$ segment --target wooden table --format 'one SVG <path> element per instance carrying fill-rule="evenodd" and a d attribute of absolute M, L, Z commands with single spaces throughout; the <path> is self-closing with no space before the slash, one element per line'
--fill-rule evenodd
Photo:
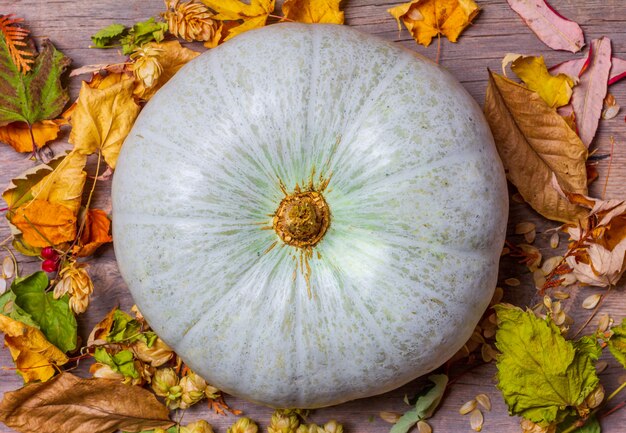
<path fill-rule="evenodd" d="M 157 14 L 165 8 L 161 0 L 109 0 L 89 1 L 51 0 L 0 0 L 0 13 L 14 13 L 24 18 L 37 38 L 48 37 L 67 55 L 73 59 L 73 67 L 91 64 L 119 62 L 121 58 L 115 51 L 91 49 L 89 36 L 106 25 L 117 22 L 129 25 Z M 548 65 L 576 57 L 570 53 L 553 51 L 540 42 L 503 0 L 477 0 L 482 10 L 475 23 L 466 30 L 456 45 L 442 40 L 441 63 L 457 77 L 476 100 L 483 103 L 487 80 L 487 67 L 498 72 L 502 56 L 511 52 L 544 56 Z M 468 418 L 458 414 L 459 407 L 479 392 L 491 396 L 493 410 L 485 413 L 484 432 L 519 432 L 519 419 L 507 415 L 506 407 L 495 385 L 495 365 L 489 364 L 473 369 L 461 376 L 452 386 L 435 417 L 429 421 L 437 433 L 471 432 Z M 603 36 L 611 37 L 615 55 L 626 59 L 626 11 L 624 0 L 551 0 L 551 4 L 562 14 L 582 25 L 587 41 Z M 311 419 L 321 423 L 333 417 L 344 423 L 348 433 L 387 432 L 391 426 L 377 417 L 380 410 L 404 412 L 408 408 L 403 401 L 404 394 L 412 395 L 421 383 L 416 381 L 394 391 L 374 398 L 361 400 L 313 412 Z M 117 304 L 128 311 L 133 302 L 119 274 L 112 246 L 103 248 L 90 261 L 90 273 L 96 286 L 89 310 L 78 318 L 80 336 L 85 340 L 92 326 Z M 417 45 L 405 31 L 398 33 L 395 21 L 385 10 L 399 2 L 388 0 L 343 0 L 347 24 L 396 43 L 435 59 L 436 43 L 427 48 Z M 606 198 L 626 198 L 626 127 L 623 112 L 614 119 L 602 122 L 595 143 L 599 155 L 609 153 L 609 137 L 614 136 L 616 141 L 613 164 L 606 194 Z M 520 286 L 505 289 L 505 299 L 520 305 L 529 305 L 538 299 L 528 270 L 511 259 L 504 258 L 501 265 L 500 280 L 515 276 L 523 282 Z M 558 226 L 540 217 L 526 205 L 510 202 L 509 240 L 521 243 L 521 237 L 513 235 L 513 226 L 522 221 L 536 222 L 538 235 L 535 244 L 548 256 L 556 254 L 548 245 L 546 230 Z M 4 187 L 14 178 L 35 164 L 23 154 L 18 154 L 6 145 L 0 145 L 0 186 Z M 580 309 L 581 300 L 590 294 L 604 292 L 594 288 L 573 288 L 566 308 L 576 320 L 575 328 L 584 322 L 590 312 Z M 185 413 L 184 422 L 205 418 L 221 433 L 236 418 L 215 415 L 200 404 Z M 601 310 L 619 320 L 626 315 L 625 278 L 606 301 Z M 272 411 L 233 397 L 226 397 L 229 404 L 266 426 Z M 612 391 L 625 371 L 607 356 L 609 367 L 599 376 L 608 392 Z M 604 433 L 626 432 L 626 409 L 602 419 Z M 0 373 L 0 394 L 21 387 L 23 382 L 14 371 L 2 369 Z M 110 182 L 97 182 L 95 207 L 110 210 Z M 600 178 L 591 186 L 591 194 L 599 197 L 606 180 L 608 159 L 599 162 Z M 619 103 L 626 105 L 626 80 L 609 88 Z M 40 261 L 19 255 L 23 273 L 39 270 Z M 68 147 L 66 132 L 51 148 L 56 154 Z M 13 366 L 8 350 L 3 347 L 0 351 L 0 366 Z M 80 80 L 72 79 L 70 86 L 73 99 L 77 96 Z M 0 222 L 0 240 L 10 235 L 3 218 Z M 560 252 L 565 248 L 565 237 L 561 236 Z M 592 320 L 588 329 L 593 330 L 598 318 Z M 0 424 L 0 432 L 13 431 Z M 87 372 L 84 365 L 78 373 Z"/>

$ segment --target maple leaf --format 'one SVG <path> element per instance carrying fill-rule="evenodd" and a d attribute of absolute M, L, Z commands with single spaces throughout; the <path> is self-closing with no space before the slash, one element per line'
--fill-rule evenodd
<path fill-rule="evenodd" d="M 587 218 L 588 212 L 585 208 L 571 202 L 565 197 L 564 192 L 587 194 L 587 179 L 586 168 L 587 150 L 575 132 L 567 125 L 566 121 L 535 92 L 515 82 L 490 72 L 485 105 L 485 114 L 492 131 L 498 152 L 503 161 L 508 179 L 516 186 L 524 199 L 538 212 L 547 218 L 559 221 L 576 223 Z"/>
<path fill-rule="evenodd" d="M 344 13 L 339 9 L 341 0 L 286 0 L 282 6 L 283 16 L 287 19 L 298 22 L 307 23 L 321 23 L 344 24 Z"/>
<path fill-rule="evenodd" d="M 387 10 L 397 21 L 399 31 L 403 23 L 414 39 L 422 45 L 427 46 L 431 43 L 433 37 L 440 35 L 447 37 L 452 42 L 456 42 L 460 34 L 471 22 L 479 12 L 479 8 L 473 0 L 414 0 L 389 9 Z"/>
<path fill-rule="evenodd" d="M 44 120 L 37 122 L 30 128 L 28 124 L 24 122 L 16 122 L 10 123 L 4 126 L 0 127 L 0 142 L 4 142 L 12 146 L 18 152 L 26 153 L 34 151 L 33 140 L 37 148 L 41 148 L 51 141 L 56 139 L 60 130 L 61 126 L 68 124 L 67 120 L 62 118 L 51 120 Z M 32 131 L 32 139 L 31 136 L 31 129 Z"/>
<path fill-rule="evenodd" d="M 566 74 L 561 73 L 555 76 L 549 73 L 544 61 L 543 56 L 538 57 L 530 56 L 522 56 L 513 61 L 511 68 L 520 79 L 526 84 L 528 88 L 538 93 L 549 106 L 555 108 L 568 104 L 573 92 L 574 80 Z"/>
<path fill-rule="evenodd" d="M 217 13 L 213 18 L 214 20 L 225 21 L 236 21 L 242 23 L 238 25 L 229 26 L 227 35 L 224 39 L 224 41 L 228 40 L 243 32 L 264 26 L 269 16 L 273 11 L 275 7 L 275 0 L 251 0 L 249 4 L 239 0 L 201 0 L 204 4 Z"/>
<path fill-rule="evenodd" d="M 68 362 L 68 358 L 63 352 L 48 341 L 40 330 L 13 319 L 7 316 L 0 314 L 0 329 L 5 335 L 5 344 L 7 345 L 18 370 L 26 383 L 38 380 L 44 382 L 50 379 L 56 372 L 55 365 L 59 366 Z"/>
<path fill-rule="evenodd" d="M 12 61 L 6 44 L 0 39 L 0 86 L 3 90 L 0 96 L 0 127 L 13 122 L 25 122 L 30 126 L 41 120 L 54 118 L 61 113 L 69 98 L 67 89 L 61 84 L 61 76 L 71 61 L 54 47 L 50 41 L 46 40 L 42 42 L 41 52 L 36 56 L 32 68 L 29 72 L 22 74 Z"/>
<path fill-rule="evenodd" d="M 23 18 L 13 18 L 12 14 L 7 15 L 0 15 L 0 45 L 5 45 L 10 57 L 20 73 L 25 73 L 31 70 L 33 62 L 34 51 L 31 42 L 28 38 L 30 33 L 29 30 L 19 25 L 23 20 Z"/>
<path fill-rule="evenodd" d="M 106 213 L 99 209 L 89 209 L 86 214 L 85 219 L 86 217 L 84 228 L 79 240 L 79 244 L 75 246 L 73 252 L 79 257 L 86 257 L 92 255 L 102 245 L 106 243 L 112 242 L 112 238 L 110 234 L 110 230 L 111 222 Z"/>
<path fill-rule="evenodd" d="M 169 418 L 169 412 L 165 406 L 159 402 L 152 393 L 138 386 L 129 386 L 115 380 L 101 379 L 82 379 L 69 373 L 63 373 L 45 383 L 28 385 L 15 391 L 6 392 L 0 405 L 0 420 L 10 427 L 22 432 L 55 433 L 70 431 L 74 433 L 109 433 L 117 430 L 136 431 L 159 428 L 167 428 L 174 424 Z"/>
<path fill-rule="evenodd" d="M 74 151 L 83 155 L 89 155 L 95 152 L 99 151 L 109 166 L 114 168 L 122 145 L 140 111 L 140 107 L 134 102 L 133 95 L 134 82 L 130 80 L 124 80 L 103 89 L 91 88 L 87 83 L 83 82 L 79 95 L 76 108 L 72 114 L 71 119 L 72 128 L 68 142 L 75 144 Z"/>

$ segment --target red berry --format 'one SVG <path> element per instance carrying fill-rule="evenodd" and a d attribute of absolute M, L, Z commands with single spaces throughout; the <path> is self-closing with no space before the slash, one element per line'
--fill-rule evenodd
<path fill-rule="evenodd" d="M 51 247 L 50 246 L 43 248 L 41 251 L 41 257 L 45 259 L 54 260 L 55 260 L 59 257 L 58 256 L 57 252 Z"/>
<path fill-rule="evenodd" d="M 42 270 L 49 273 L 54 272 L 58 269 L 58 261 L 56 260 L 51 259 L 47 259 L 42 262 Z"/>

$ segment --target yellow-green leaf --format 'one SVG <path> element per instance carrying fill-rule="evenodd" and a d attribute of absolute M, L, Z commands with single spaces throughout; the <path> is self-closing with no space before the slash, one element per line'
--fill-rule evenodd
<path fill-rule="evenodd" d="M 543 57 L 525 56 L 516 59 L 512 64 L 511 68 L 520 79 L 532 90 L 538 93 L 542 98 L 550 107 L 557 108 L 568 104 L 573 93 L 574 80 L 567 75 L 562 73 L 554 76 L 549 72 L 545 64 Z"/>

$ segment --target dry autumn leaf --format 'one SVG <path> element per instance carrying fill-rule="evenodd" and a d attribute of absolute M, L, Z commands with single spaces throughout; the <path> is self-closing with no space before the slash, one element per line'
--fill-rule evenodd
<path fill-rule="evenodd" d="M 130 432 L 159 428 L 167 428 L 174 424 L 169 418 L 169 412 L 165 406 L 158 402 L 154 395 L 141 387 L 125 385 L 118 381 L 105 379 L 83 379 L 68 373 L 64 373 L 45 383 L 28 385 L 18 390 L 5 393 L 0 406 L 0 421 L 22 433 L 57 433 L 61 432 L 84 433 L 111 433 L 118 429 Z"/>
<path fill-rule="evenodd" d="M 237 35 L 252 29 L 262 27 L 266 24 L 267 19 L 273 11 L 275 7 L 275 0 L 251 0 L 249 4 L 239 0 L 202 0 L 202 2 L 217 13 L 213 18 L 214 20 L 243 22 L 235 26 L 229 27 L 227 35 L 224 39 L 224 41 L 228 40 Z"/>
<path fill-rule="evenodd" d="M 99 151 L 108 165 L 114 168 L 123 142 L 130 130 L 141 108 L 134 101 L 133 94 L 134 82 L 130 80 L 124 80 L 103 89 L 91 88 L 88 84 L 83 82 L 78 99 L 76 108 L 72 114 L 71 119 L 72 128 L 69 140 L 74 146 L 74 151 L 83 155 L 88 155 Z"/>
<path fill-rule="evenodd" d="M 61 205 L 44 200 L 35 199 L 24 206 L 19 208 L 13 212 L 10 220 L 12 224 L 18 228 L 23 235 L 24 241 L 31 246 L 41 248 L 52 245 L 58 245 L 62 243 L 72 241 L 76 235 L 76 217 L 71 210 Z"/>
<path fill-rule="evenodd" d="M 399 30 L 402 22 L 414 39 L 419 43 L 425 46 L 429 45 L 434 37 L 441 35 L 445 36 L 452 42 L 456 42 L 460 34 L 472 21 L 478 13 L 480 9 L 473 0 L 414 0 L 388 9 L 388 12 L 397 20 Z"/>
<path fill-rule="evenodd" d="M 85 217 L 86 218 L 84 228 L 79 240 L 80 244 L 74 247 L 74 253 L 79 257 L 86 257 L 91 255 L 102 245 L 109 242 L 113 242 L 110 233 L 111 222 L 106 213 L 99 209 L 89 209 Z"/>
<path fill-rule="evenodd" d="M 23 122 L 13 122 L 0 128 L 0 141 L 9 144 L 18 152 L 24 153 L 33 151 L 33 138 L 37 148 L 41 148 L 51 141 L 56 139 L 62 125 L 69 123 L 63 118 L 52 120 L 45 120 L 35 123 L 32 127 L 32 131 L 33 137 L 31 138 L 29 127 L 27 123 Z"/>
<path fill-rule="evenodd" d="M 67 356 L 59 349 L 50 343 L 39 329 L 27 325 L 2 314 L 0 314 L 0 329 L 5 335 L 5 343 L 9 350 L 19 372 L 26 383 L 33 381 L 40 381 L 44 382 L 50 379 L 56 372 L 55 365 L 58 366 L 65 364 L 68 360 Z"/>
<path fill-rule="evenodd" d="M 557 50 L 564 50 L 574 52 L 578 52 L 584 45 L 584 37 L 583 32 L 578 24 L 564 17 L 557 12 L 544 0 L 507 0 L 512 9 L 518 14 L 537 36 L 544 43 L 551 48 Z"/>
<path fill-rule="evenodd" d="M 514 82 L 491 72 L 485 105 L 485 114 L 492 130 L 498 151 L 503 161 L 508 179 L 516 186 L 523 197 L 535 210 L 547 218 L 564 222 L 576 222 L 586 218 L 588 212 L 580 206 L 573 204 L 556 189 L 554 183 L 563 191 L 586 194 L 587 188 L 586 165 L 587 151 L 577 135 L 567 125 L 564 119 L 536 93 Z"/>
<path fill-rule="evenodd" d="M 344 24 L 344 13 L 339 8 L 342 0 L 285 0 L 282 7 L 283 14 L 286 19 L 298 22 L 307 23 L 321 23 Z"/>
<path fill-rule="evenodd" d="M 528 88 L 538 93 L 550 107 L 556 108 L 568 104 L 572 95 L 572 89 L 574 85 L 574 80 L 567 75 L 562 73 L 553 76 L 548 70 L 544 61 L 543 56 L 538 57 L 530 56 L 522 56 L 513 61 L 511 68 L 520 79 L 526 84 Z"/>

